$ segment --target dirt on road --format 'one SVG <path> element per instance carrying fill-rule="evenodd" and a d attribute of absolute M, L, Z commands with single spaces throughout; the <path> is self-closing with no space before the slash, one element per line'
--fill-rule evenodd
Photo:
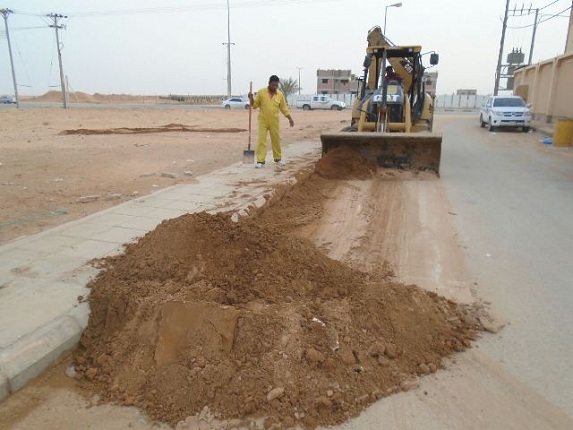
<path fill-rule="evenodd" d="M 108 401 L 137 406 L 153 418 L 173 425 L 204 413 L 212 414 L 220 420 L 236 420 L 245 426 L 244 419 L 265 419 L 265 428 L 287 428 L 298 424 L 307 428 L 341 423 L 384 396 L 418 386 L 418 376 L 432 373 L 442 366 L 442 357 L 464 350 L 476 336 L 480 324 L 474 314 L 437 295 L 415 287 L 394 283 L 383 273 L 359 271 L 326 256 L 312 243 L 285 230 L 280 207 L 274 206 L 262 218 L 236 224 L 226 215 L 192 214 L 165 222 L 134 245 L 129 245 L 124 255 L 106 261 L 107 268 L 90 286 L 90 321 L 81 343 L 83 348 L 76 357 L 76 369 L 82 374 L 82 387 Z M 312 188 L 317 185 L 311 181 L 305 185 Z"/>

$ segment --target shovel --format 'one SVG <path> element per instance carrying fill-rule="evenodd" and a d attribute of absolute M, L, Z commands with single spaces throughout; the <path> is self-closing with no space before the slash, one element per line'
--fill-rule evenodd
<path fill-rule="evenodd" d="M 251 132 L 252 108 L 250 104 L 249 105 L 249 117 L 248 140 L 248 147 L 247 149 L 243 151 L 243 164 L 253 164 L 254 162 L 254 158 L 255 154 L 253 150 L 251 150 Z M 250 82 L 249 89 L 249 93 L 252 93 L 252 82 Z"/>

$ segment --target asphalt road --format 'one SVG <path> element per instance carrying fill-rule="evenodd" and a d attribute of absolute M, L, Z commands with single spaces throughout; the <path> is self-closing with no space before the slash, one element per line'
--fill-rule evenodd
<path fill-rule="evenodd" d="M 509 323 L 498 336 L 485 337 L 479 344 L 481 351 L 518 379 L 573 418 L 573 269 L 573 153 L 572 149 L 542 145 L 540 134 L 503 131 L 492 133 L 480 128 L 473 115 L 448 124 L 444 131 L 442 181 L 453 209 L 457 215 L 457 227 L 471 273 L 476 279 L 478 296 L 493 303 L 493 307 Z"/>
<path fill-rule="evenodd" d="M 467 351 L 454 357 L 445 370 L 421 379 L 419 389 L 392 395 L 371 406 L 363 414 L 338 428 L 346 430 L 384 429 L 401 430 L 557 430 L 573 428 L 573 313 L 573 267 L 570 263 L 573 239 L 573 149 L 542 145 L 543 134 L 514 131 L 501 131 L 493 133 L 479 127 L 477 112 L 441 112 L 436 117 L 435 130 L 443 134 L 441 180 L 433 182 L 435 200 L 424 200 L 422 193 L 417 201 L 428 205 L 427 214 L 434 213 L 452 223 L 454 233 L 449 237 L 429 232 L 426 246 L 437 268 L 451 266 L 451 255 L 440 252 L 441 245 L 453 240 L 463 257 L 462 278 L 468 280 L 466 287 L 476 300 L 482 300 L 507 325 L 496 334 L 486 333 Z M 435 219 L 424 220 L 426 229 L 438 224 Z M 420 260 L 416 266 L 423 266 L 426 260 Z"/>

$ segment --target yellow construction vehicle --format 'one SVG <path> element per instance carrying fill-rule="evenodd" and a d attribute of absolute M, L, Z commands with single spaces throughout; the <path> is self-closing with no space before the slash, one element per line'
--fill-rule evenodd
<path fill-rule="evenodd" d="M 323 155 L 335 148 L 346 146 L 351 148 L 369 161 L 381 167 L 389 167 L 414 170 L 431 170 L 439 174 L 442 136 L 432 133 L 434 109 L 434 99 L 426 92 L 423 78 L 425 69 L 422 63 L 421 46 L 395 46 L 384 37 L 380 28 L 376 26 L 368 32 L 368 43 L 364 65 L 364 72 L 358 93 L 352 107 L 352 118 L 350 126 L 337 133 L 326 133 L 321 135 L 322 149 Z M 439 59 L 438 54 L 430 53 L 430 65 L 436 65 Z M 395 73 L 385 77 L 389 65 Z"/>

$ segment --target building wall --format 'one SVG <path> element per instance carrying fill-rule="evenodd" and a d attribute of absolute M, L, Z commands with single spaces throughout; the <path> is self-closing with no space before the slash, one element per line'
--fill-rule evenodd
<path fill-rule="evenodd" d="M 317 94 L 327 94 L 331 95 L 335 94 L 354 93 L 358 91 L 359 85 L 356 75 L 352 75 L 351 70 L 340 70 L 328 69 L 330 70 L 317 69 Z M 425 89 L 430 95 L 435 96 L 438 76 L 438 72 L 429 72 L 424 74 L 425 82 Z"/>
<path fill-rule="evenodd" d="M 514 76 L 514 93 L 521 96 L 532 105 L 532 112 L 535 119 L 552 123 L 555 119 L 564 118 L 573 119 L 573 75 L 573 51 L 552 59 L 516 70 Z"/>
<path fill-rule="evenodd" d="M 351 73 L 351 70 L 340 70 L 328 69 L 330 70 L 317 69 L 317 94 L 337 94 L 348 93 L 356 91 L 358 83 L 356 79 L 356 76 Z"/>
<path fill-rule="evenodd" d="M 477 89 L 460 89 L 456 90 L 456 92 L 457 95 L 470 95 L 474 96 L 477 95 Z"/>
<path fill-rule="evenodd" d="M 425 74 L 424 72 L 425 86 L 425 91 L 429 94 L 435 97 L 437 86 L 438 72 L 426 72 Z"/>

